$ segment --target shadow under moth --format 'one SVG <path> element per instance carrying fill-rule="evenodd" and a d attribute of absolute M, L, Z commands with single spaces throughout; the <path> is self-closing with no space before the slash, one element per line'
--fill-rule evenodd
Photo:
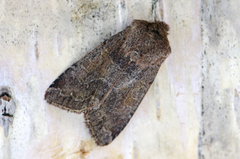
<path fill-rule="evenodd" d="M 131 25 L 124 30 L 111 37 L 74 64 L 59 76 L 48 88 L 45 95 L 47 102 L 58 107 L 71 112 L 79 113 L 83 112 L 86 123 L 92 136 L 95 140 L 97 144 L 102 146 L 107 145 L 113 141 L 124 128 L 131 118 L 153 82 L 163 61 L 167 58 L 171 51 L 167 37 L 168 33 L 169 27 L 166 23 L 157 21 L 155 22 L 149 22 L 142 20 L 134 20 Z"/>

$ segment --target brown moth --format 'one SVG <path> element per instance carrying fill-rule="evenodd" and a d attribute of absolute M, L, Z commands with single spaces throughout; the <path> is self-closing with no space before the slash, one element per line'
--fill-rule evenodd
<path fill-rule="evenodd" d="M 154 80 L 163 61 L 167 58 L 171 51 L 167 37 L 169 26 L 163 22 L 156 21 L 151 23 L 143 20 L 134 20 L 131 25 L 124 30 L 111 37 L 70 67 L 55 80 L 46 91 L 45 98 L 47 102 L 65 110 L 72 112 L 79 113 L 83 112 L 88 127 L 92 136 L 95 140 L 97 144 L 102 146 L 107 145 L 112 142 L 125 127 L 133 115 Z"/>

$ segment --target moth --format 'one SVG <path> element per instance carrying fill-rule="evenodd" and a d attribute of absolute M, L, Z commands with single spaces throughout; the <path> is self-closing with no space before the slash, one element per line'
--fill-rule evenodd
<path fill-rule="evenodd" d="M 131 25 L 124 30 L 116 34 L 105 41 L 89 53 L 66 70 L 50 85 L 45 94 L 45 100 L 51 104 L 68 111 L 78 113 L 84 113 L 84 118 L 92 136 L 98 145 L 102 146 L 107 145 L 113 141 L 125 127 L 131 118 L 153 82 L 158 71 L 161 65 L 170 54 L 171 50 L 167 36 L 168 35 L 169 27 L 166 23 L 158 21 L 153 22 L 149 22 L 142 20 L 134 20 Z"/>

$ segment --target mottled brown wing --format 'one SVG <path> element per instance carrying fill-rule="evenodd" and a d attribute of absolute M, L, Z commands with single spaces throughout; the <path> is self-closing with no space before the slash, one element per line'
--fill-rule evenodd
<path fill-rule="evenodd" d="M 123 69 L 117 64 L 113 64 L 109 57 L 110 52 L 115 53 L 119 52 L 121 46 L 124 42 L 125 36 L 128 29 L 124 30 L 124 31 L 117 34 L 96 48 L 61 74 L 54 82 L 50 85 L 45 94 L 45 99 L 49 103 L 66 110 L 77 113 L 80 113 L 89 108 L 89 105 L 94 94 L 98 93 L 101 97 L 106 93 L 108 89 L 117 77 L 117 75 L 113 73 L 108 71 L 110 69 L 120 73 Z M 120 46 L 118 47 L 112 48 L 112 45 Z"/>
<path fill-rule="evenodd" d="M 113 141 L 116 136 L 122 131 L 129 121 L 148 90 L 156 75 L 158 71 L 158 67 L 152 68 L 145 68 L 139 72 L 139 71 L 134 63 L 131 63 L 127 70 L 117 83 L 113 87 L 109 93 L 107 97 L 98 109 L 94 109 L 90 110 L 85 114 L 85 118 L 88 126 L 92 135 L 95 139 L 98 145 L 106 145 Z M 138 74 L 134 74 L 137 70 Z"/>
<path fill-rule="evenodd" d="M 164 61 L 171 51 L 167 37 L 168 26 L 162 22 L 158 22 L 150 23 L 146 21 L 135 20 L 130 27 L 112 37 L 64 72 L 49 88 L 46 92 L 45 99 L 50 103 L 64 109 L 78 113 L 84 111 L 87 125 L 88 126 L 93 137 L 98 145 L 107 145 L 121 132 L 131 118 L 153 81 L 159 69 L 162 62 Z"/>

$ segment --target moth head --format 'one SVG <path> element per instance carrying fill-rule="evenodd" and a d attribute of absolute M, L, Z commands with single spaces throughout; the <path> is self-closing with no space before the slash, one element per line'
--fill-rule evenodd
<path fill-rule="evenodd" d="M 169 27 L 165 22 L 161 21 L 150 22 L 142 20 L 135 20 L 132 22 L 132 26 L 135 27 L 141 27 L 145 28 L 150 31 L 154 32 L 163 36 L 167 36 L 169 29 Z"/>

